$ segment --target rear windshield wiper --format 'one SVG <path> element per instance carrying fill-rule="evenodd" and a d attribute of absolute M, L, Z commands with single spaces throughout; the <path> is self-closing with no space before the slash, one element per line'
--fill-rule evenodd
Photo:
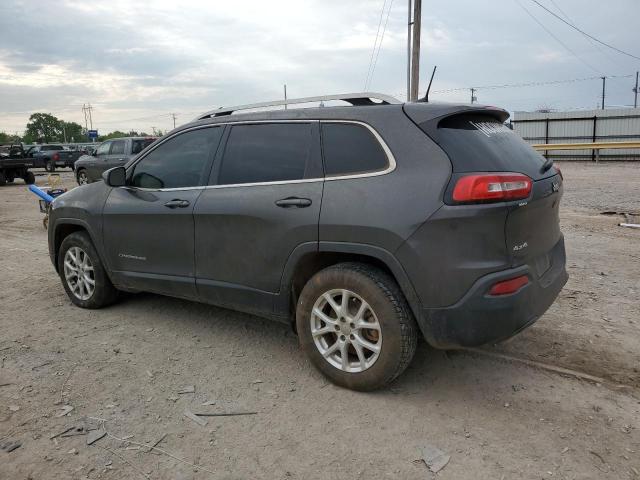
<path fill-rule="evenodd" d="M 541 168 L 541 173 L 545 173 L 546 172 L 552 167 L 554 162 L 553 161 L 551 158 L 547 158 Z"/>

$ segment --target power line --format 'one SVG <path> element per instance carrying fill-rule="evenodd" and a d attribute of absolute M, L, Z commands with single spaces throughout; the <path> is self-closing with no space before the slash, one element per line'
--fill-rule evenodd
<path fill-rule="evenodd" d="M 579 82 L 593 80 L 601 80 L 602 76 L 593 76 L 591 77 L 577 78 L 573 79 L 532 82 L 528 82 L 496 85 L 474 86 L 475 91 L 481 89 L 487 90 L 492 89 L 528 87 L 554 85 L 555 85 Z M 460 91 L 468 91 L 470 87 L 460 87 L 435 91 L 432 93 L 446 93 Z M 618 78 L 629 78 L 635 76 L 630 74 L 628 75 L 608 75 L 607 79 Z"/>
<path fill-rule="evenodd" d="M 605 50 L 591 39 L 587 37 L 587 39 L 592 46 L 596 48 L 599 52 L 605 56 L 611 61 L 620 67 L 622 65 L 615 59 Z M 563 15 L 566 20 L 570 22 L 575 23 L 563 9 L 557 4 L 555 0 L 550 0 L 556 9 Z"/>
<path fill-rule="evenodd" d="M 378 41 L 380 29 L 382 24 L 382 20 L 384 15 L 384 8 L 386 4 L 386 0 L 384 0 L 380 13 L 379 21 L 373 46 L 372 50 L 369 64 L 364 84 L 364 89 L 366 92 L 368 81 L 369 83 L 369 78 L 371 71 Z"/>
<path fill-rule="evenodd" d="M 619 53 L 633 58 L 640 61 L 640 57 L 634 55 L 611 45 L 589 34 L 575 25 L 564 19 L 546 7 L 536 0 L 531 0 L 536 4 L 550 14 L 578 32 L 587 37 Z"/>
<path fill-rule="evenodd" d="M 587 62 L 582 58 L 572 49 L 567 45 L 530 12 L 525 6 L 521 4 L 519 0 L 516 0 L 516 3 L 524 10 L 527 15 L 531 18 L 553 38 L 575 57 L 577 59 L 591 69 L 597 72 L 601 72 L 599 70 Z"/>
<path fill-rule="evenodd" d="M 391 0 L 389 4 L 385 21 L 380 37 L 380 41 L 378 47 L 372 67 L 368 82 L 365 86 L 365 91 L 367 91 L 373 78 L 373 76 L 377 63 L 380 52 L 384 38 L 387 26 L 389 19 L 391 9 L 393 5 L 394 0 Z"/>

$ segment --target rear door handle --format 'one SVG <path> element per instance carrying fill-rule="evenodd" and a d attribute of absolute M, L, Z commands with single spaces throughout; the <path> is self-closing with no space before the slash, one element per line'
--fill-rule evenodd
<path fill-rule="evenodd" d="M 172 209 L 179 208 L 185 208 L 189 206 L 190 202 L 187 200 L 178 199 L 174 199 L 165 203 L 164 206 L 165 206 Z"/>
<path fill-rule="evenodd" d="M 311 199 L 306 198 L 292 197 L 285 198 L 275 201 L 275 203 L 278 207 L 285 208 L 304 208 L 310 206 L 312 203 Z"/>

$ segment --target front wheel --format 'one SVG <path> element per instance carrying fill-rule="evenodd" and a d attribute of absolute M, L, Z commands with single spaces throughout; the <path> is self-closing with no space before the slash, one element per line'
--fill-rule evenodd
<path fill-rule="evenodd" d="M 296 322 L 300 345 L 315 366 L 335 384 L 356 390 L 368 391 L 380 388 L 390 383 L 406 369 L 415 354 L 417 342 L 417 326 L 403 295 L 393 278 L 383 271 L 365 264 L 355 263 L 343 263 L 326 268 L 314 275 L 304 287 L 297 304 Z"/>
<path fill-rule="evenodd" d="M 117 298 L 117 291 L 110 280 L 90 238 L 86 232 L 76 232 L 67 236 L 63 241 L 60 248 L 58 258 L 58 271 L 65 290 L 71 301 L 79 307 L 93 309 L 104 307 L 114 302 Z"/>
<path fill-rule="evenodd" d="M 79 169 L 77 173 L 77 183 L 80 185 L 84 185 L 89 183 L 89 179 L 85 169 Z"/>
<path fill-rule="evenodd" d="M 45 162 L 45 170 L 49 172 L 54 172 L 55 170 L 55 165 L 53 161 L 48 160 L 48 161 Z"/>
<path fill-rule="evenodd" d="M 26 185 L 31 185 L 35 183 L 35 176 L 33 172 L 29 171 L 28 170 L 22 178 Z"/>

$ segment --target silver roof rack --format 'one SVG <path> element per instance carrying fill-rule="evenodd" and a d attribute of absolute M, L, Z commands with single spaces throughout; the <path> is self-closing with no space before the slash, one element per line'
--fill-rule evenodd
<path fill-rule="evenodd" d="M 391 96 L 384 94 L 372 92 L 363 92 L 359 93 L 353 93 L 308 97 L 293 99 L 271 101 L 228 107 L 221 107 L 218 109 L 210 111 L 198 116 L 195 120 L 200 120 L 208 118 L 229 115 L 236 111 L 270 107 L 290 105 L 337 100 L 341 100 L 356 106 L 374 105 L 401 104 L 402 102 Z M 377 99 L 379 102 L 372 101 Z"/>

